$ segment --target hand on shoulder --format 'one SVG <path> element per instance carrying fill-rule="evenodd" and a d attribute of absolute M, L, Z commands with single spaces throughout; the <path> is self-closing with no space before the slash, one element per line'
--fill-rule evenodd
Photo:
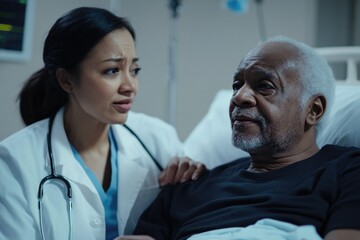
<path fill-rule="evenodd" d="M 173 184 L 180 183 L 191 180 L 196 180 L 206 171 L 206 167 L 203 163 L 194 161 L 188 157 L 173 157 L 163 172 L 159 175 L 159 183 L 161 187 L 168 184 Z"/>

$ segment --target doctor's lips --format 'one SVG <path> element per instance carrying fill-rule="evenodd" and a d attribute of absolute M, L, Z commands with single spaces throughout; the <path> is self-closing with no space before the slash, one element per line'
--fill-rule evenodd
<path fill-rule="evenodd" d="M 120 113 L 126 113 L 131 110 L 132 104 L 132 99 L 128 99 L 124 100 L 113 102 L 113 105 L 116 110 Z"/>

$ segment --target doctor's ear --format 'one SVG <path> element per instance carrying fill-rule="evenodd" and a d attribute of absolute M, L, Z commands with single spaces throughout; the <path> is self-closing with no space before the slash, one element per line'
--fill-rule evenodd
<path fill-rule="evenodd" d="M 73 89 L 73 83 L 71 79 L 71 75 L 66 69 L 62 68 L 57 68 L 56 71 L 56 77 L 58 82 L 64 91 L 68 93 L 72 93 Z"/>

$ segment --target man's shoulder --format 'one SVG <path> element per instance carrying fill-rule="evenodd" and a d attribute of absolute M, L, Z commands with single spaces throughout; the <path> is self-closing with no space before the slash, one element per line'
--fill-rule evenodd
<path fill-rule="evenodd" d="M 319 156 L 325 164 L 325 166 L 330 167 L 332 166 L 332 168 L 336 169 L 336 172 L 340 172 L 345 171 L 350 168 L 354 171 L 360 171 L 360 148 L 348 146 L 330 145 L 325 145 L 321 150 Z M 354 169 L 359 169 L 357 170 Z"/>
<path fill-rule="evenodd" d="M 335 157 L 340 157 L 344 155 L 351 154 L 360 154 L 360 148 L 352 146 L 344 146 L 328 144 L 329 145 L 326 145 L 321 148 L 321 152 L 323 155 L 327 155 Z"/>
<path fill-rule="evenodd" d="M 209 170 L 208 170 L 202 174 L 198 180 L 193 181 L 189 181 L 179 184 L 165 186 L 170 189 L 165 190 L 167 191 L 172 191 L 176 188 L 176 191 L 182 191 L 186 189 L 199 186 L 205 184 L 203 183 L 208 183 L 216 179 L 217 180 L 224 177 L 226 178 L 230 176 L 231 175 L 235 174 L 237 175 L 242 169 L 246 169 L 249 166 L 250 162 L 250 157 L 245 157 L 247 158 L 241 158 L 219 166 L 213 169 Z"/>
<path fill-rule="evenodd" d="M 242 158 L 236 159 L 232 161 L 221 165 L 211 170 L 212 171 L 217 172 L 222 171 L 226 171 L 234 169 L 245 168 L 246 168 L 249 166 L 250 162 L 250 157 L 246 157 Z"/>

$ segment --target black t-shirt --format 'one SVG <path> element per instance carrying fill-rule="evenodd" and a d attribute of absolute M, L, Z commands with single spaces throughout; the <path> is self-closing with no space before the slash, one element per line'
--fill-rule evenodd
<path fill-rule="evenodd" d="M 241 159 L 218 167 L 204 174 L 200 179 L 173 186 L 166 186 L 154 202 L 144 213 L 140 219 L 134 233 L 150 235 L 158 240 L 165 239 L 185 239 L 194 234 L 216 229 L 231 227 L 246 227 L 263 218 L 270 218 L 299 225 L 314 225 L 319 235 L 323 237 L 331 230 L 341 228 L 360 229 L 360 149 L 327 145 L 312 157 L 292 164 L 277 170 L 263 173 L 254 173 L 246 171 L 250 163 L 250 159 Z"/>

